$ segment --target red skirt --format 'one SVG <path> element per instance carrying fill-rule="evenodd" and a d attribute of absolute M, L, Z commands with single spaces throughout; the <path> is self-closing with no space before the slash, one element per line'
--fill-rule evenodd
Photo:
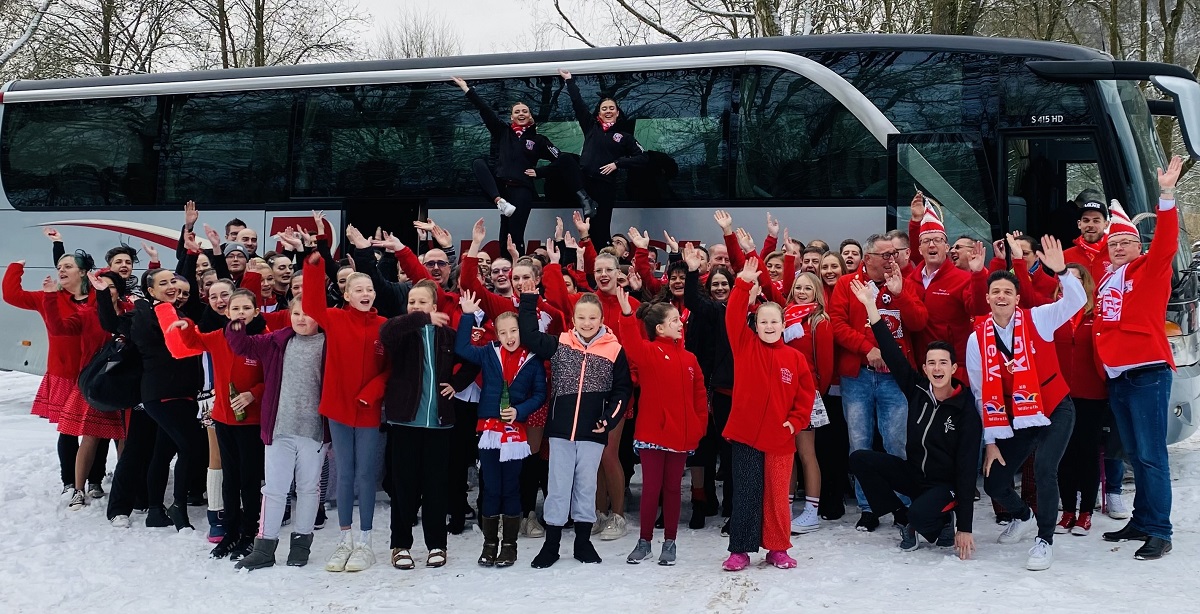
<path fill-rule="evenodd" d="M 69 379 L 58 375 L 45 374 L 37 391 L 31 410 L 31 414 L 48 419 L 50 423 L 54 424 L 59 422 L 61 411 L 72 391 L 77 387 L 76 383 Z"/>
<path fill-rule="evenodd" d="M 90 406 L 84 399 L 77 386 L 73 386 L 59 416 L 58 427 L 58 432 L 71 436 L 88 436 L 106 439 L 124 439 L 125 433 L 122 412 L 100 412 Z"/>

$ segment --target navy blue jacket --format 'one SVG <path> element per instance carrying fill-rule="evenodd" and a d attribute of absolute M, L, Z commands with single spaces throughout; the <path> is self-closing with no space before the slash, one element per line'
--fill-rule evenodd
<path fill-rule="evenodd" d="M 501 346 L 497 341 L 484 346 L 476 346 L 471 343 L 473 328 L 477 318 L 472 314 L 464 314 L 460 320 L 454 351 L 463 359 L 480 366 L 482 374 L 482 388 L 478 411 L 478 418 L 500 418 L 500 401 L 504 379 L 502 363 L 500 358 Z M 517 411 L 516 422 L 523 422 L 543 405 L 546 399 L 546 376 L 541 358 L 530 352 L 528 358 L 520 368 L 509 390 L 510 406 Z"/>

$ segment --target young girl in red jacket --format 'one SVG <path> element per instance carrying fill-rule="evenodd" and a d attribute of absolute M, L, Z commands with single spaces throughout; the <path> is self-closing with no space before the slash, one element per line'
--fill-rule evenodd
<path fill-rule="evenodd" d="M 683 348 L 683 324 L 678 309 L 670 303 L 662 302 L 642 304 L 635 317 L 626 292 L 619 289 L 617 296 L 622 312 L 620 320 L 624 349 L 631 367 L 639 370 L 643 382 L 640 418 L 635 424 L 634 447 L 641 459 L 643 484 L 640 512 L 640 538 L 626 561 L 635 565 L 650 557 L 656 513 L 661 494 L 664 522 L 664 541 L 659 559 L 659 565 L 674 565 L 676 557 L 676 539 L 681 503 L 681 480 L 688 456 L 695 451 L 707 428 L 707 394 L 702 373 L 695 355 Z"/>
<path fill-rule="evenodd" d="M 260 404 L 265 388 L 262 367 L 258 361 L 235 355 L 226 340 L 224 328 L 201 333 L 193 322 L 181 318 L 164 330 L 167 346 L 178 359 L 206 351 L 212 358 L 214 387 L 213 424 L 220 454 L 222 470 L 222 497 L 225 503 L 224 527 L 225 535 L 209 554 L 213 558 L 229 558 L 233 561 L 241 560 L 251 552 L 258 527 L 261 504 L 261 487 L 264 474 L 264 445 L 260 436 Z M 258 310 L 258 296 L 253 290 L 239 289 L 230 294 L 222 319 L 243 323 L 248 334 L 255 335 L 265 332 L 266 325 Z"/>
<path fill-rule="evenodd" d="M 799 351 L 806 359 L 816 378 L 818 392 L 823 396 L 827 393 L 834 374 L 834 346 L 831 323 L 825 311 L 825 298 L 821 281 L 814 272 L 806 272 L 797 276 L 790 290 L 789 302 L 784 311 L 784 326 L 783 339 L 789 346 Z M 821 473 L 815 449 L 815 428 L 829 423 L 827 414 L 820 412 L 813 416 L 812 423 L 796 435 L 796 449 L 800 457 L 803 474 L 805 502 L 802 512 L 791 521 L 791 532 L 801 534 L 820 529 L 818 511 L 822 486 Z"/>
<path fill-rule="evenodd" d="M 304 312 L 314 319 L 326 333 L 326 355 L 335 359 L 326 360 L 319 413 L 328 419 L 337 471 L 337 505 L 342 539 L 326 564 L 326 570 L 334 572 L 366 570 L 375 562 L 371 541 L 376 489 L 378 485 L 381 407 L 388 373 L 386 354 L 380 339 L 380 327 L 386 321 L 373 307 L 376 294 L 371 278 L 364 273 L 353 273 L 347 278 L 343 294 L 345 308 L 333 309 L 326 306 L 326 276 L 321 255 L 315 252 L 304 263 L 301 301 Z M 356 488 L 359 502 L 360 533 L 356 542 L 351 532 Z"/>
<path fill-rule="evenodd" d="M 767 561 L 778 568 L 794 568 L 797 562 L 786 553 L 790 546 L 790 508 L 787 497 L 796 435 L 809 425 L 815 394 L 815 385 L 806 360 L 800 353 L 783 342 L 783 310 L 778 304 L 766 303 L 756 309 L 753 332 L 747 325 L 745 315 L 759 292 L 757 258 L 748 258 L 740 274 L 729 299 L 725 322 L 734 356 L 734 394 L 730 417 L 722 435 L 731 441 L 733 451 L 733 477 L 736 505 L 731 516 L 729 557 L 722 566 L 726 571 L 739 571 L 750 565 L 749 553 L 763 547 L 768 550 Z"/>

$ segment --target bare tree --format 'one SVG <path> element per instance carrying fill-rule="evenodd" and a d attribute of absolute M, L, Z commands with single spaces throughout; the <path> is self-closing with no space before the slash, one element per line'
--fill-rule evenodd
<path fill-rule="evenodd" d="M 454 56 L 461 54 L 462 42 L 461 35 L 456 31 L 445 17 L 429 9 L 420 10 L 409 5 L 399 10 L 396 19 L 385 24 L 374 42 L 369 46 L 368 57 L 375 59 L 394 59 Z"/>
<path fill-rule="evenodd" d="M 179 0 L 198 18 L 203 27 L 204 44 L 196 48 L 198 68 L 227 68 L 294 64 L 352 58 L 356 51 L 357 38 L 366 23 L 366 15 L 346 0 Z"/>
<path fill-rule="evenodd" d="M 32 15 L 28 17 L 27 24 L 19 37 L 13 42 L 8 47 L 3 53 L 0 53 L 0 70 L 23 47 L 28 44 L 38 29 L 53 0 L 42 0 L 39 7 L 35 9 Z"/>

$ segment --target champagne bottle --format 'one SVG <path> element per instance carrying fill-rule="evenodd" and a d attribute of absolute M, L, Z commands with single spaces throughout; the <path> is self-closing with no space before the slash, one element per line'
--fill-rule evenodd
<path fill-rule="evenodd" d="M 240 409 L 232 409 L 235 420 L 239 422 L 244 421 L 246 417 L 246 413 L 244 408 Z M 239 395 L 232 381 L 229 385 L 229 397 L 231 404 Z"/>

